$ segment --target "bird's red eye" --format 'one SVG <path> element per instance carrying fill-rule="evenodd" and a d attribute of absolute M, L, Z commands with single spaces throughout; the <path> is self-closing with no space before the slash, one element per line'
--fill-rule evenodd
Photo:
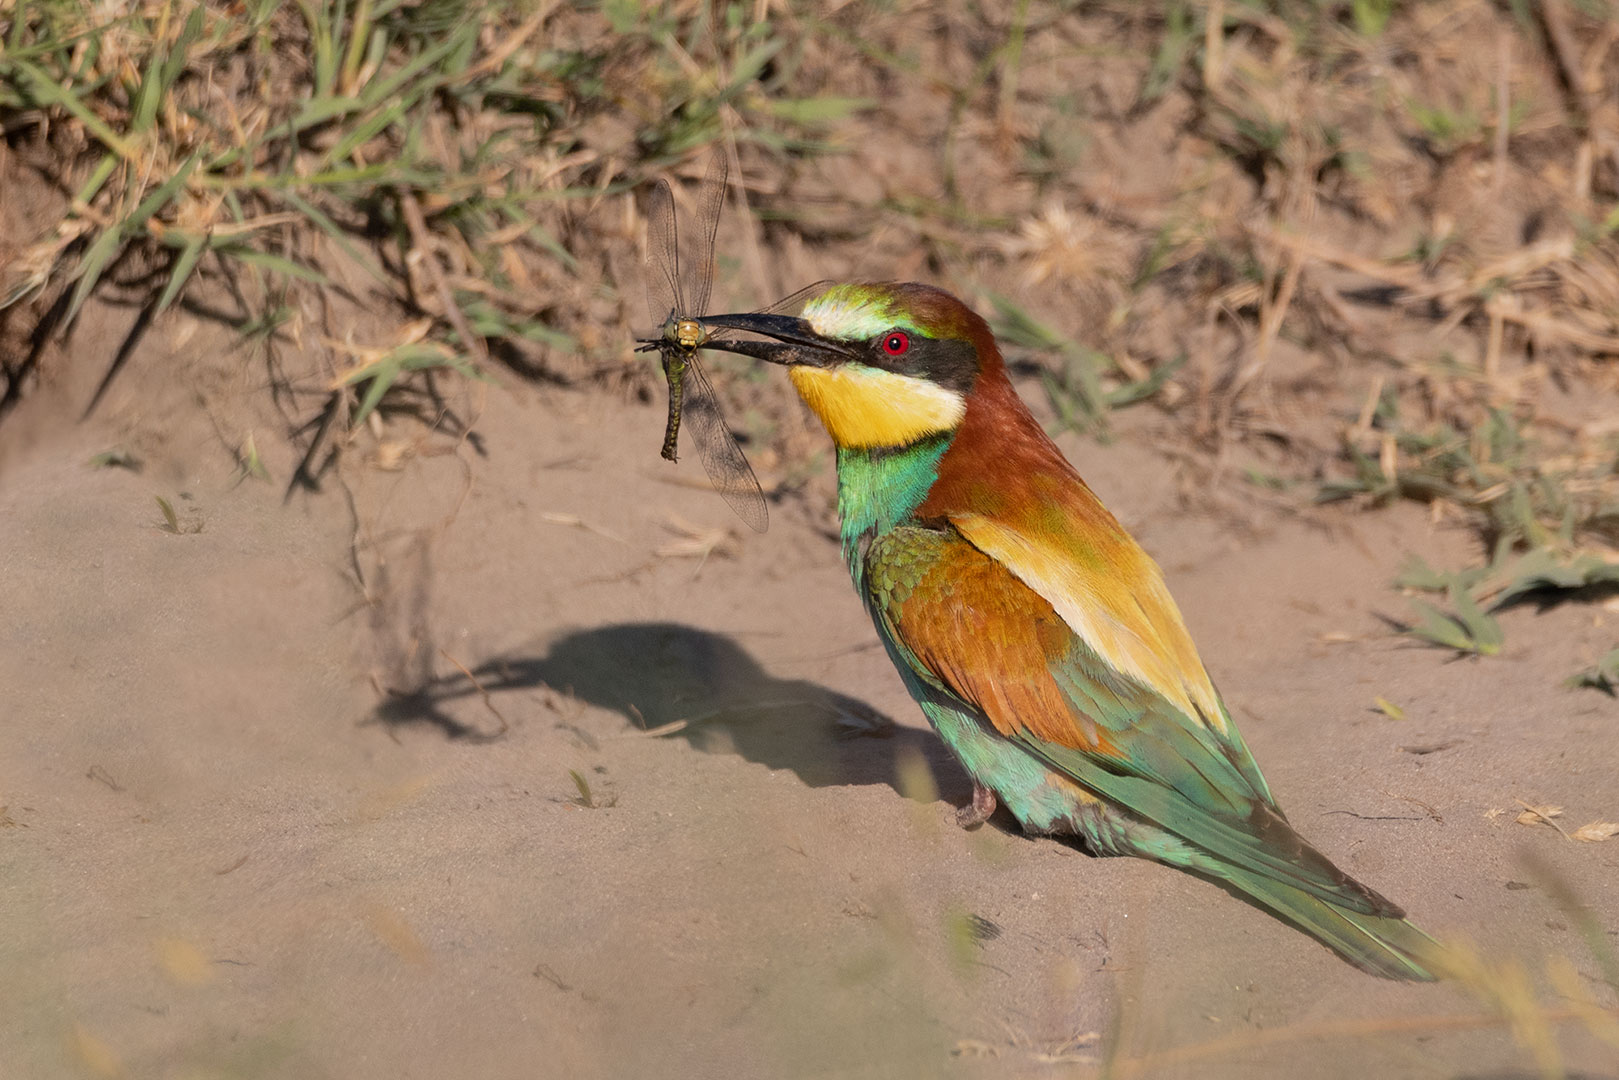
<path fill-rule="evenodd" d="M 883 351 L 890 356 L 899 356 L 908 351 L 910 344 L 909 336 L 905 332 L 896 330 L 891 332 L 884 337 L 882 344 Z"/>

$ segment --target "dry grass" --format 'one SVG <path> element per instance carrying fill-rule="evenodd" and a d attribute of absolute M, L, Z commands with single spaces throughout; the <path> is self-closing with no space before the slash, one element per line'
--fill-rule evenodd
<path fill-rule="evenodd" d="M 2 417 L 30 387 L 47 343 L 64 338 L 92 294 L 141 306 L 137 335 L 174 305 L 233 323 L 289 365 L 273 366 L 295 432 L 320 415 L 357 428 L 375 406 L 443 422 L 442 370 L 491 373 L 497 363 L 530 377 L 566 382 L 628 367 L 624 330 L 639 309 L 639 283 L 616 274 L 640 231 L 627 192 L 685 155 L 766 113 L 752 136 L 817 130 L 815 110 L 776 122 L 765 107 L 791 114 L 793 101 L 769 93 L 761 68 L 783 44 L 750 27 L 713 26 L 695 9 L 616 29 L 607 17 L 556 5 L 253 4 L 238 8 L 174 0 L 158 4 L 32 4 L 0 13 L 0 114 L 7 145 L 8 187 L 36 174 L 27 232 L 0 249 L 0 331 L 19 353 L 0 378 Z M 669 112 L 627 117 L 618 104 L 631 98 L 670 104 Z M 681 40 L 693 34 L 718 54 L 699 66 Z"/>

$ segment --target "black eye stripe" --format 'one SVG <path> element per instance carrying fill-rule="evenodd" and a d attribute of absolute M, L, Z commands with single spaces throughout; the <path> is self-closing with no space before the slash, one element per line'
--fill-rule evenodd
<path fill-rule="evenodd" d="M 963 393 L 968 393 L 975 382 L 978 368 L 976 352 L 971 342 L 958 339 L 937 339 L 907 330 L 892 329 L 868 340 L 866 362 L 879 369 L 926 379 L 942 387 Z M 888 348 L 895 338 L 904 338 L 904 345 L 897 353 Z"/>

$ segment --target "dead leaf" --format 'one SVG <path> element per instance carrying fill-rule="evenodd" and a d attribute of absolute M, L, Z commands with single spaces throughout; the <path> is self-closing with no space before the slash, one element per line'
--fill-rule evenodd
<path fill-rule="evenodd" d="M 687 728 L 689 722 L 685 719 L 678 719 L 654 728 L 648 729 L 638 729 L 623 733 L 621 737 L 630 738 L 650 738 L 663 737 L 677 733 Z"/>
<path fill-rule="evenodd" d="M 623 538 L 607 530 L 592 524 L 577 515 L 558 512 L 542 512 L 539 518 L 547 523 L 585 530 L 622 544 L 626 542 Z"/>
<path fill-rule="evenodd" d="M 69 1044 L 80 1063 L 93 1075 L 111 1080 L 126 1075 L 122 1064 L 117 1055 L 106 1042 L 81 1024 L 74 1023 Z"/>
<path fill-rule="evenodd" d="M 397 440 L 384 440 L 377 445 L 373 457 L 375 467 L 383 471 L 401 471 L 404 467 L 405 459 L 409 456 L 411 449 L 410 444 Z M 375 411 L 371 415 L 376 416 Z"/>
<path fill-rule="evenodd" d="M 1577 829 L 1570 835 L 1573 840 L 1591 843 L 1603 842 L 1610 839 L 1619 834 L 1619 823 L 1613 822 L 1592 822 Z"/>
<path fill-rule="evenodd" d="M 1563 812 L 1563 807 L 1550 805 L 1534 806 L 1520 799 L 1516 801 L 1525 809 L 1515 818 L 1519 824 L 1530 825 L 1541 823 L 1549 825 L 1561 833 L 1566 834 L 1560 825 L 1556 824 L 1553 819 L 1561 816 Z"/>
<path fill-rule="evenodd" d="M 204 985 L 214 978 L 214 964 L 203 951 L 190 942 L 176 938 L 160 938 L 153 944 L 161 969 L 175 982 L 185 985 Z"/>
<path fill-rule="evenodd" d="M 363 915 L 368 927 L 379 941 L 405 962 L 418 966 L 425 966 L 429 961 L 429 950 L 404 917 L 382 904 L 372 903 L 365 907 Z"/>
<path fill-rule="evenodd" d="M 671 514 L 666 519 L 664 526 L 679 538 L 667 542 L 655 550 L 654 554 L 660 558 L 696 558 L 705 560 L 714 555 L 735 558 L 739 552 L 739 541 L 729 529 L 699 527 Z"/>

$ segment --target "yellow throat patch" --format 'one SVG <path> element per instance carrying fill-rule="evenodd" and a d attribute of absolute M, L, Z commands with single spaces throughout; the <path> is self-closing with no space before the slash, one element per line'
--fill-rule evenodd
<path fill-rule="evenodd" d="M 960 422 L 967 406 L 963 395 L 925 380 L 858 364 L 847 364 L 829 369 L 800 366 L 790 367 L 789 376 L 803 399 L 822 422 L 839 448 L 862 449 L 907 445 L 922 438 L 955 428 Z"/>

